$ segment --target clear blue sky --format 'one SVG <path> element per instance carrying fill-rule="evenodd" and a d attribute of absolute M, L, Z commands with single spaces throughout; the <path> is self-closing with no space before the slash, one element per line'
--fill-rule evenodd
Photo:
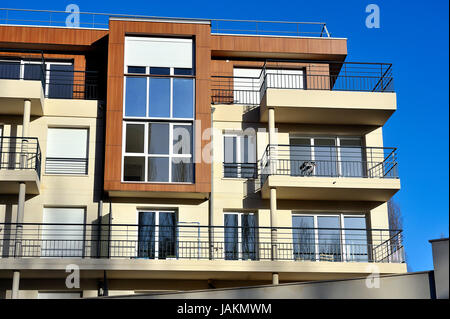
<path fill-rule="evenodd" d="M 76 3 L 82 12 L 100 12 L 179 17 L 303 21 L 315 21 L 326 22 L 333 36 L 348 38 L 348 61 L 375 62 L 388 62 L 393 64 L 398 103 L 398 110 L 384 126 L 384 145 L 399 147 L 400 171 L 402 190 L 395 196 L 403 213 L 407 252 L 410 270 L 416 271 L 432 269 L 431 247 L 427 240 L 443 236 L 448 237 L 449 229 L 449 67 L 449 11 L 448 2 L 444 0 L 415 1 L 385 0 L 338 0 L 304 1 L 300 0 L 252 1 L 147 1 L 112 1 L 86 0 L 60 1 L 2 0 L 1 6 L 12 8 L 59 10 L 64 11 L 67 4 Z M 369 29 L 365 27 L 365 7 L 372 2 L 380 7 L 381 20 L 380 29 Z"/>

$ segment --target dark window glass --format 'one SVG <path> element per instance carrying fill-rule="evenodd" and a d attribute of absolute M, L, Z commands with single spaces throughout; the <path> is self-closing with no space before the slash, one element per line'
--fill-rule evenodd
<path fill-rule="evenodd" d="M 176 258 L 178 254 L 177 249 L 177 240 L 176 221 L 176 217 L 174 213 L 168 212 L 159 212 L 158 247 L 158 259 L 166 259 L 167 257 Z"/>
<path fill-rule="evenodd" d="M 191 68 L 174 68 L 174 75 L 193 75 L 193 69 Z"/>
<path fill-rule="evenodd" d="M 170 117 L 170 78 L 150 78 L 149 96 L 149 117 L 163 117 L 167 118 Z"/>
<path fill-rule="evenodd" d="M 145 158 L 143 157 L 135 157 L 125 156 L 124 159 L 124 181 L 144 181 L 145 179 Z"/>
<path fill-rule="evenodd" d="M 192 125 L 173 125 L 173 154 L 192 154 L 192 144 L 193 139 L 192 130 Z"/>
<path fill-rule="evenodd" d="M 318 229 L 319 258 L 322 261 L 341 261 L 341 237 L 340 224 L 339 217 L 325 217 L 319 216 L 317 218 L 319 231 Z"/>
<path fill-rule="evenodd" d="M 20 62 L 0 61 L 0 78 L 5 79 L 19 79 L 20 77 Z"/>
<path fill-rule="evenodd" d="M 155 75 L 170 75 L 170 68 L 160 67 L 151 67 L 150 70 L 150 74 Z"/>
<path fill-rule="evenodd" d="M 242 254 L 242 260 L 256 260 L 257 253 L 256 238 L 256 219 L 255 215 L 251 214 L 241 214 L 241 228 L 242 248 L 241 246 Z"/>
<path fill-rule="evenodd" d="M 238 229 L 238 214 L 224 214 L 224 222 L 225 230 L 224 228 L 225 250 L 225 260 L 236 260 L 239 258 L 238 237 L 239 236 Z"/>
<path fill-rule="evenodd" d="M 49 86 L 47 94 L 49 98 L 67 98 L 72 99 L 73 97 L 74 76 L 73 65 L 68 65 L 50 64 L 50 73 L 48 82 Z"/>
<path fill-rule="evenodd" d="M 193 118 L 194 101 L 193 100 L 194 96 L 193 87 L 194 79 L 184 79 L 174 78 L 173 81 L 173 118 Z"/>
<path fill-rule="evenodd" d="M 143 258 L 151 258 L 151 259 L 155 258 L 155 242 L 156 238 L 155 227 L 156 229 L 155 220 L 155 212 L 140 212 L 139 215 L 138 245 L 138 257 Z"/>
<path fill-rule="evenodd" d="M 169 182 L 169 158 L 167 157 L 148 157 L 148 181 L 157 182 Z"/>
<path fill-rule="evenodd" d="M 45 70 L 45 66 L 41 64 L 25 64 L 24 67 L 24 79 L 27 80 L 41 80 L 44 78 Z"/>
<path fill-rule="evenodd" d="M 314 220 L 314 216 L 293 216 L 292 219 L 293 230 L 294 258 L 296 260 L 310 260 L 312 261 L 316 259 L 315 254 L 315 241 Z"/>
<path fill-rule="evenodd" d="M 128 73 L 143 74 L 147 73 L 146 72 L 146 68 L 145 67 L 133 66 L 128 66 Z"/>
<path fill-rule="evenodd" d="M 148 152 L 150 154 L 169 154 L 169 124 L 163 123 L 149 123 Z"/>
<path fill-rule="evenodd" d="M 146 91 L 147 79 L 143 77 L 126 77 L 125 107 L 125 116 L 140 117 L 146 117 Z"/>
<path fill-rule="evenodd" d="M 126 139 L 125 152 L 130 153 L 143 153 L 144 151 L 144 137 L 145 126 L 142 124 L 126 124 Z"/>
<path fill-rule="evenodd" d="M 187 158 L 176 157 L 172 158 L 172 182 L 178 182 L 193 183 L 194 177 L 193 179 L 194 171 L 194 166 L 192 162 L 191 158 Z"/>

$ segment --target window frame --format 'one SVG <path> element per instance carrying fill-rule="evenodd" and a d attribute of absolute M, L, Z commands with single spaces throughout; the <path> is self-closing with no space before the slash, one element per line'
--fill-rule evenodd
<path fill-rule="evenodd" d="M 225 176 L 225 164 L 254 164 L 255 166 L 255 170 L 257 170 L 257 135 L 252 135 L 244 134 L 237 132 L 225 132 L 222 134 L 223 138 L 222 137 L 223 164 L 222 166 L 223 170 L 222 179 L 246 179 L 244 180 L 252 179 L 257 179 L 256 173 L 254 177 L 242 177 L 242 167 L 239 165 L 236 168 L 236 177 Z M 243 156 L 245 159 L 245 154 L 242 154 L 241 142 L 242 142 L 244 138 L 253 139 L 254 150 L 253 148 L 255 162 L 244 162 L 242 159 Z M 236 154 L 236 162 L 232 163 L 225 161 L 226 152 L 225 154 L 225 139 L 228 137 L 236 138 L 236 149 L 234 150 Z"/>
<path fill-rule="evenodd" d="M 340 227 L 338 228 L 340 232 L 340 243 L 341 253 L 340 251 L 341 258 L 341 262 L 353 261 L 348 259 L 346 244 L 345 223 L 345 217 L 364 218 L 366 226 L 366 239 L 368 247 L 369 245 L 369 231 L 370 231 L 367 227 L 367 215 L 364 213 L 357 213 L 353 214 L 349 213 L 315 213 L 301 212 L 293 211 L 291 214 L 291 229 L 294 230 L 292 223 L 294 215 L 295 216 L 313 217 L 314 239 L 315 244 L 315 248 L 314 252 L 316 262 L 320 262 L 319 241 L 319 236 L 318 217 L 339 217 L 339 223 Z M 370 255 L 369 249 L 367 253 L 369 259 Z M 295 255 L 293 250 L 293 258 L 295 261 Z M 292 238 L 293 242 L 294 240 L 293 236 Z"/>
<path fill-rule="evenodd" d="M 173 154 L 173 127 L 177 125 L 191 126 L 192 135 L 194 135 L 194 124 L 191 122 L 170 122 L 160 121 L 162 122 L 154 121 L 129 121 L 124 118 L 122 129 L 122 150 L 121 173 L 121 183 L 141 183 L 164 184 L 184 184 L 191 185 L 195 183 L 194 146 L 195 141 L 193 136 L 191 136 L 192 145 L 191 146 L 191 154 Z M 157 123 L 169 125 L 169 150 L 168 154 L 149 154 L 148 152 L 149 124 L 153 123 Z M 127 124 L 135 124 L 144 125 L 144 153 L 126 153 L 126 130 Z M 181 158 L 192 158 L 191 162 L 193 167 L 193 182 L 172 182 L 172 158 L 176 157 Z M 168 177 L 168 181 L 148 181 L 148 157 L 164 158 L 168 158 L 169 162 L 168 169 L 169 167 Z M 144 181 L 124 181 L 124 175 L 125 169 L 124 160 L 126 156 L 131 157 L 144 157 Z"/>
<path fill-rule="evenodd" d="M 224 247 L 224 260 L 240 260 L 238 261 L 247 260 L 259 260 L 259 248 L 260 250 L 259 243 L 259 223 L 258 214 L 254 212 L 229 212 L 223 212 L 224 235 L 223 233 Z M 243 243 L 242 238 L 242 215 L 253 215 L 255 219 L 255 243 L 254 241 L 255 249 L 255 259 L 247 258 L 249 259 L 243 259 L 243 251 L 242 247 Z M 225 224 L 225 215 L 237 215 L 238 217 L 237 219 L 238 223 L 237 228 L 238 226 L 238 241 L 237 239 L 238 253 L 237 251 L 238 259 L 225 259 L 226 255 L 226 245 L 225 238 L 226 240 L 225 231 L 227 227 Z M 250 254 L 252 253 L 247 253 Z"/>

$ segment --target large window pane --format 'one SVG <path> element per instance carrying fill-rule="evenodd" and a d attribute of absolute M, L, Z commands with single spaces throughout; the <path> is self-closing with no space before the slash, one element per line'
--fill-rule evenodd
<path fill-rule="evenodd" d="M 145 125 L 141 124 L 127 124 L 126 127 L 126 139 L 125 152 L 130 153 L 143 153 L 144 151 L 144 137 Z"/>
<path fill-rule="evenodd" d="M 148 160 L 148 181 L 163 182 L 169 182 L 169 158 L 167 157 L 149 157 Z"/>
<path fill-rule="evenodd" d="M 331 217 L 325 217 L 319 216 L 318 218 L 317 216 L 318 228 L 319 259 L 323 261 L 341 261 L 341 247 L 340 224 L 339 217 L 329 216 Z"/>
<path fill-rule="evenodd" d="M 368 247 L 366 226 L 366 222 L 365 217 L 358 217 L 344 216 L 345 237 L 346 261 L 351 261 L 368 262 Z"/>
<path fill-rule="evenodd" d="M 341 171 L 343 176 L 348 177 L 365 177 L 363 168 L 365 163 L 363 161 L 363 156 L 360 139 L 344 139 L 340 138 L 340 143 Z"/>
<path fill-rule="evenodd" d="M 125 116 L 136 117 L 146 117 L 146 96 L 147 92 L 146 87 L 147 79 L 144 77 L 126 77 L 125 107 Z"/>
<path fill-rule="evenodd" d="M 290 141 L 290 174 L 293 176 L 308 176 L 314 174 L 314 164 L 312 161 L 311 140 L 308 138 L 292 138 Z"/>
<path fill-rule="evenodd" d="M 315 175 L 322 176 L 337 176 L 337 154 L 336 143 L 335 139 L 314 139 L 314 153 L 316 165 L 315 171 Z"/>
<path fill-rule="evenodd" d="M 173 125 L 173 154 L 192 154 L 192 143 L 193 139 L 192 130 L 192 125 Z"/>
<path fill-rule="evenodd" d="M 172 182 L 180 182 L 193 183 L 194 167 L 191 158 L 187 158 L 176 157 L 172 158 Z"/>
<path fill-rule="evenodd" d="M 158 247 L 158 259 L 164 259 L 168 257 L 177 257 L 177 243 L 176 222 L 175 213 L 169 212 L 159 212 Z"/>
<path fill-rule="evenodd" d="M 256 231 L 257 233 L 256 224 L 256 219 L 255 215 L 251 214 L 241 214 L 241 222 L 242 228 L 241 226 L 242 248 L 242 259 L 245 260 L 249 259 L 252 260 L 256 260 L 257 247 L 256 238 Z"/>
<path fill-rule="evenodd" d="M 239 256 L 238 240 L 239 236 L 238 231 L 238 214 L 224 214 L 224 222 L 225 230 L 224 228 L 225 251 L 225 260 L 237 260 Z"/>
<path fill-rule="evenodd" d="M 24 67 L 24 79 L 27 80 L 39 80 L 43 79 L 45 70 L 45 67 L 41 64 L 25 64 Z"/>
<path fill-rule="evenodd" d="M 293 229 L 294 259 L 301 260 L 315 260 L 315 239 L 314 220 L 314 216 L 293 216 L 292 221 Z"/>
<path fill-rule="evenodd" d="M 156 229 L 155 222 L 155 212 L 140 212 L 139 215 L 138 241 L 138 257 L 143 258 L 155 258 L 155 227 Z"/>
<path fill-rule="evenodd" d="M 0 61 L 0 78 L 3 79 L 19 79 L 20 77 L 20 62 L 19 62 Z"/>
<path fill-rule="evenodd" d="M 143 157 L 135 157 L 125 156 L 124 159 L 124 181 L 144 181 L 145 179 L 145 158 Z"/>
<path fill-rule="evenodd" d="M 193 118 L 194 101 L 193 100 L 194 96 L 193 87 L 194 79 L 182 79 L 174 78 L 173 81 L 173 118 Z"/>
<path fill-rule="evenodd" d="M 149 78 L 149 117 L 163 117 L 167 118 L 170 117 L 170 78 Z"/>
<path fill-rule="evenodd" d="M 51 98 L 67 98 L 72 99 L 73 97 L 74 73 L 73 69 L 73 65 L 68 65 L 50 64 L 49 86 L 48 97 Z"/>
<path fill-rule="evenodd" d="M 225 136 L 224 139 L 224 177 L 234 178 L 238 177 L 238 173 L 237 154 L 236 150 L 237 148 L 237 137 L 231 136 Z"/>
<path fill-rule="evenodd" d="M 169 124 L 161 123 L 149 123 L 148 150 L 149 154 L 169 154 Z"/>

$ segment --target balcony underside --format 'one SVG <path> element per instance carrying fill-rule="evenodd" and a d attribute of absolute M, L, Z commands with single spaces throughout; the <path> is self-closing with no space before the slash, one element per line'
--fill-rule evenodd
<path fill-rule="evenodd" d="M 306 280 L 319 280 L 360 277 L 369 273 L 369 263 L 361 262 L 323 262 L 301 261 L 230 261 L 208 260 L 149 260 L 103 259 L 57 258 L 9 258 L 0 260 L 0 277 L 10 278 L 12 270 L 21 270 L 21 278 L 66 278 L 67 274 L 65 270 L 68 264 L 79 264 L 83 279 L 94 278 L 103 278 L 103 270 L 108 271 L 108 279 L 153 279 L 220 280 L 271 280 L 273 272 L 278 272 L 281 280 L 301 281 Z M 406 263 L 376 263 L 381 274 L 406 273 Z"/>
<path fill-rule="evenodd" d="M 31 102 L 31 116 L 42 116 L 44 112 L 44 95 L 41 81 L 26 80 L 22 80 L 0 79 L 0 114 L 22 115 L 24 110 L 24 100 L 28 98 Z"/>
<path fill-rule="evenodd" d="M 349 201 L 356 200 L 360 201 L 385 202 L 389 200 L 400 188 L 400 179 L 366 178 L 350 178 L 341 177 L 337 178 L 327 177 L 319 177 L 283 176 L 274 175 L 268 177 L 261 190 L 262 198 L 266 199 L 270 198 L 270 188 L 277 188 L 277 199 L 319 200 L 330 200 Z"/>
<path fill-rule="evenodd" d="M 5 170 L 1 169 L 0 172 L 0 194 L 19 194 L 19 182 L 26 182 L 26 194 L 36 195 L 40 193 L 40 181 L 37 172 L 34 170 Z"/>
<path fill-rule="evenodd" d="M 314 90 L 290 89 L 277 89 L 269 88 L 261 101 L 260 118 L 262 122 L 268 122 L 268 108 L 274 108 L 275 112 L 275 121 L 278 123 L 301 123 L 334 124 L 370 125 L 383 126 L 396 109 L 396 94 L 385 92 L 362 92 L 340 91 Z"/>

